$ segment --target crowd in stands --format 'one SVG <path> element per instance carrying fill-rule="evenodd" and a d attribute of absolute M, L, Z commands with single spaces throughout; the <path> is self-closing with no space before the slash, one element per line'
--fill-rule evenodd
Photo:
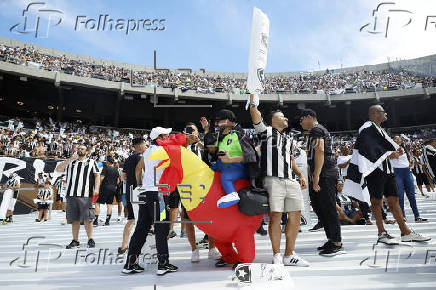
<path fill-rule="evenodd" d="M 66 122 L 54 122 L 50 119 L 46 120 L 35 119 L 34 122 L 26 122 L 26 126 L 20 118 L 14 118 L 0 124 L 0 155 L 12 157 L 35 157 L 43 159 L 48 158 L 57 158 L 64 159 L 70 157 L 80 142 L 86 142 L 92 145 L 91 154 L 92 158 L 98 161 L 105 161 L 108 157 L 112 157 L 116 162 L 122 162 L 129 156 L 131 140 L 137 132 L 125 133 L 107 128 L 88 127 L 79 122 L 72 123 Z M 140 135 L 148 137 L 144 130 Z"/>
<path fill-rule="evenodd" d="M 105 127 L 86 126 L 80 122 L 54 122 L 51 118 L 44 120 L 35 118 L 31 121 L 24 121 L 19 118 L 12 118 L 5 122 L 0 122 L 0 155 L 15 157 L 61 158 L 68 158 L 76 145 L 83 140 L 89 142 L 93 147 L 93 156 L 97 159 L 105 160 L 107 156 L 111 156 L 118 160 L 123 160 L 128 157 L 130 150 L 129 144 L 134 137 L 141 136 L 147 139 L 149 130 L 148 129 L 133 131 L 121 129 L 113 129 Z M 407 150 L 411 150 L 422 147 L 424 140 L 429 136 L 436 133 L 436 128 L 424 128 L 414 129 L 403 129 L 401 135 Z M 352 147 L 356 139 L 356 133 L 334 133 L 334 146 L 338 155 L 342 146 Z M 253 134 L 253 129 L 246 129 L 247 134 Z"/>
<path fill-rule="evenodd" d="M 246 80 L 227 76 L 212 76 L 183 72 L 176 72 L 168 70 L 162 70 L 150 72 L 144 71 L 136 71 L 112 65 L 103 65 L 81 60 L 68 59 L 65 55 L 59 56 L 54 56 L 43 53 L 31 47 L 9 47 L 0 43 L 0 61 L 29 66 L 51 71 L 60 71 L 64 73 L 82 77 L 94 78 L 117 82 L 126 82 L 144 86 L 155 86 L 173 89 L 177 88 L 183 91 L 191 90 L 202 93 L 229 92 L 239 94 L 245 94 Z M 335 94 L 368 92 L 414 88 L 420 83 L 424 87 L 434 86 L 435 78 L 418 76 L 405 71 L 381 71 L 377 72 L 365 71 L 350 73 L 337 73 L 327 70 L 322 74 L 307 73 L 296 75 L 266 76 L 265 93 L 312 94 L 320 93 Z"/>

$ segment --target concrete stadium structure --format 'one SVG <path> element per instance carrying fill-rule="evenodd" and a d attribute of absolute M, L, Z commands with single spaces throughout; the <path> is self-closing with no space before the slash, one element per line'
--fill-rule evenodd
<path fill-rule="evenodd" d="M 249 114 L 243 110 L 248 95 L 227 93 L 200 94 L 193 90 L 183 92 L 179 89 L 174 89 L 148 86 L 140 87 L 124 82 L 117 82 L 71 75 L 56 71 L 48 71 L 23 65 L 19 65 L 0 61 L 0 104 L 3 109 L 2 114 L 19 114 L 51 116 L 59 120 L 68 120 L 81 119 L 97 125 L 123 127 L 148 128 L 157 124 L 181 128 L 186 120 L 197 121 L 203 115 L 213 118 L 214 111 L 218 108 L 227 107 L 234 110 L 242 124 L 250 127 Z M 261 110 L 267 111 L 274 107 L 281 107 L 285 114 L 291 118 L 296 115 L 298 109 L 309 107 L 319 112 L 321 122 L 325 123 L 331 130 L 355 130 L 366 118 L 366 111 L 369 104 L 382 103 L 387 107 L 390 117 L 388 127 L 436 124 L 436 87 L 423 88 L 418 86 L 410 89 L 334 95 L 323 94 L 285 94 L 281 93 L 261 95 Z M 421 58 L 376 65 L 345 68 L 334 72 L 351 72 L 367 70 L 374 71 L 403 69 L 425 76 L 436 76 L 436 55 Z M 32 47 L 43 53 L 55 56 L 65 56 L 70 59 L 86 61 L 96 64 L 113 65 L 135 71 L 153 71 L 153 67 L 127 64 L 83 56 L 36 46 L 5 38 L 0 38 L 0 43 L 12 47 Z M 212 76 L 229 76 L 237 78 L 246 78 L 246 74 L 193 71 L 191 73 Z M 266 74 L 268 76 L 282 76 L 300 74 L 300 72 Z"/>

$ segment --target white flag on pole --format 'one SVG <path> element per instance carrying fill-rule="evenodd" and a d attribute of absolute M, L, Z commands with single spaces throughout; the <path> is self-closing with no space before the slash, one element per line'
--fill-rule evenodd
<path fill-rule="evenodd" d="M 264 71 L 267 61 L 268 42 L 269 34 L 269 20 L 266 14 L 254 6 L 253 15 L 251 36 L 248 67 L 247 89 L 254 95 L 254 102 L 257 106 L 259 103 L 259 95 L 264 89 L 264 83 L 265 79 L 264 75 Z M 249 96 L 248 99 L 246 109 L 248 109 L 249 101 Z"/>

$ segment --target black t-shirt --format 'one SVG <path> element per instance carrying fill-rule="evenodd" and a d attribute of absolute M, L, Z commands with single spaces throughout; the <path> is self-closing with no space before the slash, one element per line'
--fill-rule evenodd
<path fill-rule="evenodd" d="M 102 171 L 101 175 L 104 176 L 103 183 L 102 181 L 101 187 L 103 192 L 115 192 L 117 188 L 117 180 L 119 176 L 118 170 L 112 166 L 105 166 Z"/>
<path fill-rule="evenodd" d="M 138 164 L 142 156 L 139 152 L 135 152 L 127 158 L 125 162 L 124 161 L 123 171 L 126 175 L 127 186 L 127 190 L 128 192 L 131 185 L 134 189 L 137 186 L 136 177 L 135 173 L 137 164 Z"/>
<path fill-rule="evenodd" d="M 321 124 L 316 124 L 311 130 L 309 135 L 308 148 L 308 166 L 309 164 L 311 174 L 313 175 L 315 167 L 314 165 L 315 159 L 315 151 L 312 142 L 317 139 L 324 139 L 324 163 L 321 172 L 320 177 L 338 177 L 338 170 L 336 164 L 336 158 L 332 146 L 332 139 L 330 134 Z"/>

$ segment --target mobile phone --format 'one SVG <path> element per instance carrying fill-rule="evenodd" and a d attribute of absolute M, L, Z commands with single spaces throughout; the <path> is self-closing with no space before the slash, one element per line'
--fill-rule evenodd
<path fill-rule="evenodd" d="M 193 128 L 191 127 L 186 127 L 185 129 L 185 133 L 188 134 L 192 134 L 193 132 Z"/>

